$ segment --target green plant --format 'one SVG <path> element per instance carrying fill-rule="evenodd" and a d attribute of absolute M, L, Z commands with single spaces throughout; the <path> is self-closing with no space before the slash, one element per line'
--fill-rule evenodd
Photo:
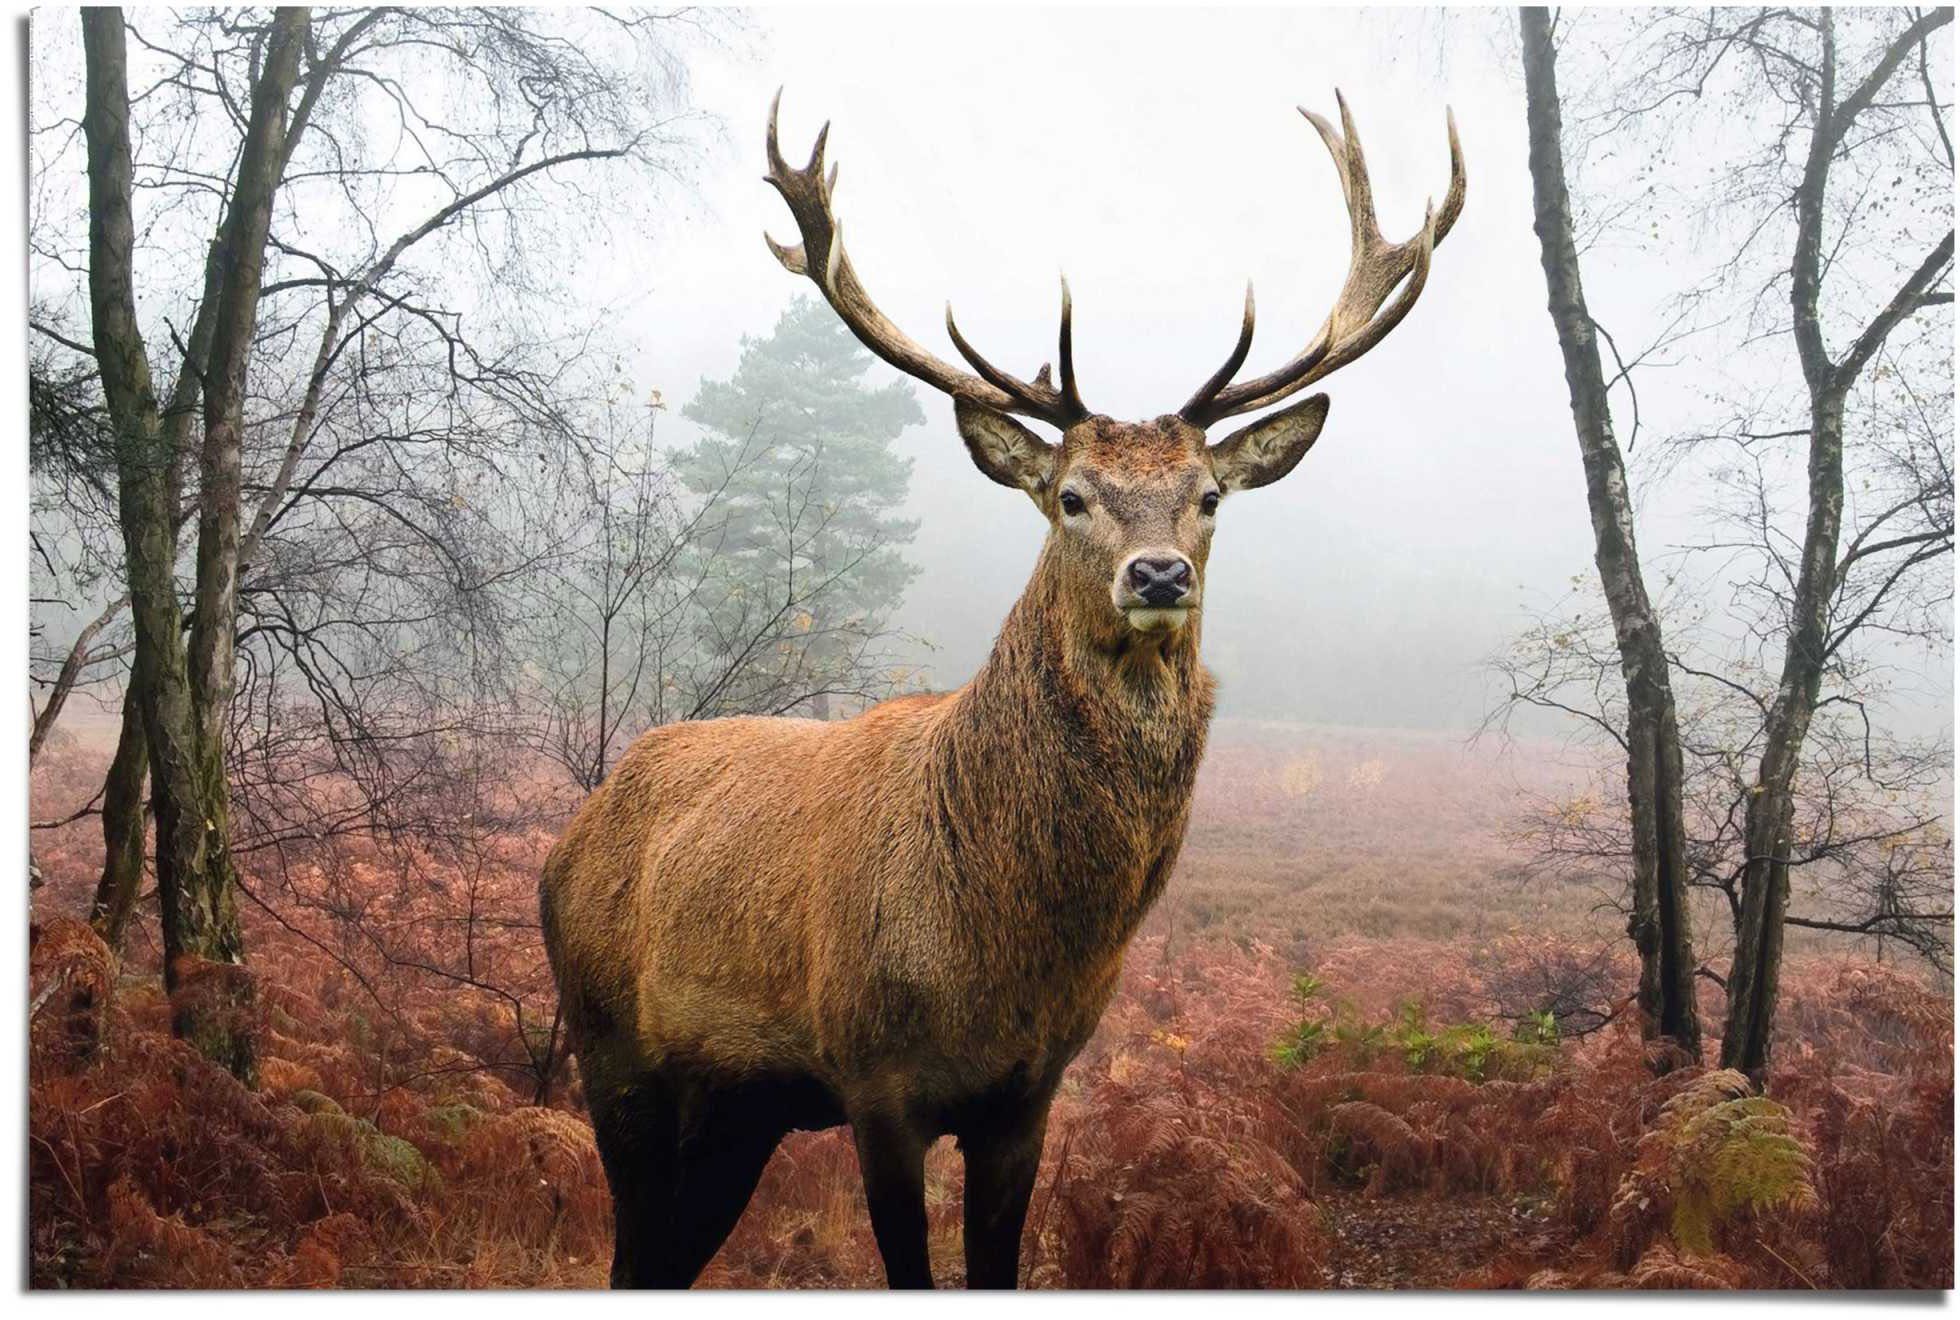
<path fill-rule="evenodd" d="M 1271 1055 L 1275 1063 L 1284 1068 L 1295 1068 L 1318 1056 L 1327 1045 L 1328 1025 L 1324 1020 L 1303 1019 L 1287 1029 L 1273 1045 Z"/>
<path fill-rule="evenodd" d="M 1556 1016 L 1551 1010 L 1537 1010 L 1530 1013 L 1513 1027 L 1512 1039 L 1517 1042 L 1534 1045 L 1553 1046 L 1559 1042 L 1559 1030 Z"/>
<path fill-rule="evenodd" d="M 1486 1023 L 1452 1026 L 1443 1033 L 1444 1059 L 1449 1070 L 1471 1082 L 1481 1082 L 1487 1079 L 1491 1062 L 1502 1044 Z"/>
<path fill-rule="evenodd" d="M 1350 1013 L 1337 1018 L 1333 1031 L 1335 1043 L 1352 1058 L 1357 1065 L 1366 1065 L 1378 1057 L 1387 1039 L 1387 1030 L 1383 1025 L 1363 1023 Z"/>
<path fill-rule="evenodd" d="M 1816 1204 L 1810 1155 L 1794 1130 L 1791 1112 L 1777 1101 L 1754 1094 L 1744 1075 L 1726 1069 L 1697 1079 L 1662 1108 L 1657 1126 L 1641 1139 L 1637 1167 L 1630 1179 L 1644 1173 L 1651 1184 L 1665 1186 L 1671 1194 L 1670 1232 L 1677 1246 L 1687 1253 L 1704 1256 L 1714 1253 L 1716 1229 L 1739 1213 L 1780 1209 L 1800 1212 Z"/>
<path fill-rule="evenodd" d="M 1398 1023 L 1389 1034 L 1389 1039 L 1402 1054 L 1410 1068 L 1419 1071 L 1426 1070 L 1434 1060 L 1440 1041 L 1438 1036 L 1429 1029 L 1424 1008 L 1419 1001 L 1407 1001 L 1400 1007 Z"/>
<path fill-rule="evenodd" d="M 1293 977 L 1291 990 L 1301 1016 L 1299 1020 L 1285 1030 L 1271 1048 L 1271 1058 L 1282 1068 L 1295 1068 L 1318 1056 L 1328 1043 L 1329 1025 L 1325 1019 L 1307 1017 L 1310 1007 L 1326 984 L 1312 973 L 1303 971 Z"/>

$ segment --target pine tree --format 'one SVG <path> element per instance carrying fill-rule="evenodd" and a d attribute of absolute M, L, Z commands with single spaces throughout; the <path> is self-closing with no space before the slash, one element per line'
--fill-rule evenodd
<path fill-rule="evenodd" d="M 892 443 L 906 427 L 926 420 L 908 385 L 896 379 L 877 387 L 863 379 L 874 361 L 824 303 L 803 297 L 788 307 L 767 339 L 745 339 L 738 369 L 728 380 L 705 380 L 683 414 L 705 430 L 697 445 L 674 456 L 677 473 L 693 495 L 712 502 L 713 531 L 695 538 L 684 569 L 702 584 L 702 662 L 695 677 L 704 714 L 802 709 L 825 718 L 832 695 L 869 695 L 892 684 L 879 644 L 890 636 L 890 619 L 917 570 L 901 554 L 919 525 L 895 514 L 907 494 L 912 462 L 893 453 Z"/>

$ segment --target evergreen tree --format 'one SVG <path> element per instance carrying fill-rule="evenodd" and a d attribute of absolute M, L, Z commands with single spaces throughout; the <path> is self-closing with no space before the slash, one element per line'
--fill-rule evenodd
<path fill-rule="evenodd" d="M 863 380 L 874 361 L 825 303 L 801 297 L 786 310 L 767 339 L 744 339 L 740 365 L 729 380 L 705 381 L 683 414 L 705 430 L 697 444 L 674 455 L 676 471 L 689 491 L 712 504 L 712 531 L 693 539 L 685 569 L 700 585 L 700 656 L 691 679 L 703 714 L 804 709 L 825 718 L 832 695 L 877 695 L 894 681 L 880 646 L 890 635 L 890 619 L 917 570 L 901 554 L 919 524 L 895 515 L 908 490 L 912 461 L 893 452 L 892 443 L 905 428 L 925 420 L 908 384 L 897 379 L 876 387 Z"/>

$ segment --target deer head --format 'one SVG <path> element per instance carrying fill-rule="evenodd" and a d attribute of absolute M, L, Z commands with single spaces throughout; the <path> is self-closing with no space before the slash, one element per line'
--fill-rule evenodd
<path fill-rule="evenodd" d="M 1239 338 L 1229 357 L 1176 413 L 1128 424 L 1091 412 L 1080 396 L 1072 358 L 1071 299 L 1063 279 L 1056 384 L 1046 363 L 1027 381 L 993 366 L 963 338 L 948 306 L 946 332 L 973 373 L 946 364 L 905 335 L 871 301 L 852 266 L 833 207 L 837 168 L 825 172 L 826 123 L 804 168 L 787 165 L 778 142 L 779 91 L 771 108 L 766 143 L 770 182 L 787 202 L 802 236 L 795 246 L 764 239 L 787 270 L 808 277 L 866 347 L 893 366 L 954 398 L 958 429 L 976 466 L 994 481 L 1026 492 L 1051 523 L 1045 562 L 1076 588 L 1075 600 L 1107 599 L 1111 608 L 1086 611 L 1091 627 L 1114 634 L 1170 634 L 1201 605 L 1206 560 L 1216 513 L 1226 495 L 1272 483 L 1292 471 L 1315 441 L 1328 414 L 1329 396 L 1319 393 L 1209 443 L 1206 431 L 1223 420 L 1278 404 L 1374 348 L 1408 313 L 1424 288 L 1434 247 L 1449 233 L 1465 201 L 1466 175 L 1453 117 L 1447 118 L 1452 177 L 1442 207 L 1427 207 L 1422 230 L 1402 243 L 1389 243 L 1378 230 L 1366 164 L 1347 105 L 1337 90 L 1341 127 L 1301 108 L 1334 160 L 1350 220 L 1350 269 L 1335 305 L 1309 344 L 1281 368 L 1238 382 L 1255 331 L 1254 299 L 1248 283 Z M 1044 440 L 1010 414 L 1045 422 L 1061 432 L 1059 444 Z"/>

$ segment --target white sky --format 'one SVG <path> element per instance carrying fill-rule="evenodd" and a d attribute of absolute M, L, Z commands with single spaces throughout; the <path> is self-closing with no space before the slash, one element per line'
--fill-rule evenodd
<path fill-rule="evenodd" d="M 780 270 L 762 244 L 762 230 L 795 241 L 787 209 L 760 179 L 766 105 L 782 84 L 784 154 L 799 162 L 826 117 L 840 174 L 837 206 L 859 274 L 887 314 L 928 347 L 956 361 L 940 323 L 949 298 L 969 339 L 1009 370 L 1026 373 L 1052 356 L 1060 270 L 1074 289 L 1078 375 L 1091 408 L 1132 419 L 1173 411 L 1232 347 L 1245 279 L 1257 285 L 1261 318 L 1249 371 L 1266 370 L 1299 349 L 1320 323 L 1346 270 L 1346 222 L 1333 169 L 1297 103 L 1332 114 L 1335 84 L 1347 94 L 1373 166 L 1383 230 L 1396 239 L 1420 226 L 1424 198 L 1448 185 L 1444 105 L 1454 103 L 1470 171 L 1469 206 L 1439 254 L 1420 306 L 1380 349 L 1330 381 L 1333 415 L 1315 451 L 1287 482 L 1231 500 L 1222 516 L 1207 583 L 1206 651 L 1232 710 L 1363 724 L 1465 724 L 1482 711 L 1480 658 L 1516 629 L 1520 589 L 1541 600 L 1588 563 L 1584 497 L 1531 235 L 1521 99 L 1505 78 L 1440 75 L 1431 17 L 1320 11 L 798 9 L 759 12 L 742 57 L 695 67 L 696 98 L 728 124 L 727 157 L 700 178 L 697 214 L 665 226 L 664 239 L 585 275 L 598 289 L 643 288 L 625 319 L 643 378 L 675 399 L 735 366 L 739 334 L 766 330 L 787 298 L 812 287 Z M 1030 504 L 971 470 L 943 398 L 924 398 L 929 422 L 901 442 L 916 459 L 912 506 L 925 521 L 911 553 L 923 569 L 902 622 L 940 645 L 934 677 L 947 686 L 969 675 L 1032 565 L 1043 527 Z"/>
<path fill-rule="evenodd" d="M 1124 418 L 1172 412 L 1232 347 L 1245 279 L 1258 287 L 1259 330 L 1247 371 L 1264 371 L 1295 352 L 1319 324 L 1346 270 L 1346 223 L 1332 164 L 1296 104 L 1334 114 L 1333 87 L 1345 91 L 1368 152 L 1384 233 L 1401 239 L 1448 183 L 1444 106 L 1454 106 L 1469 170 L 1468 203 L 1413 314 L 1370 356 L 1328 381 L 1333 414 L 1315 450 L 1286 482 L 1230 500 L 1221 518 L 1207 585 L 1206 651 L 1229 713 L 1467 730 L 1491 696 L 1483 660 L 1592 567 L 1583 483 L 1531 223 L 1522 91 L 1510 12 L 1262 9 L 797 9 L 759 10 L 725 57 L 693 63 L 695 99 L 726 122 L 724 151 L 703 171 L 685 217 L 665 222 L 654 242 L 584 274 L 594 292 L 637 289 L 623 319 L 637 372 L 675 402 L 736 364 L 739 334 L 766 331 L 786 299 L 812 287 L 778 268 L 760 234 L 796 241 L 787 210 L 761 178 L 767 101 L 782 85 L 784 154 L 799 164 L 824 119 L 832 121 L 828 158 L 841 166 L 837 206 L 859 274 L 887 314 L 930 349 L 956 361 L 940 323 L 949 298 L 969 339 L 1007 369 L 1025 373 L 1052 356 L 1059 270 L 1074 289 L 1078 373 L 1090 407 Z M 917 459 L 911 511 L 925 520 L 911 554 L 923 569 L 901 621 L 939 645 L 933 672 L 942 686 L 968 677 L 1022 583 L 1043 531 L 1030 505 L 970 469 L 943 398 L 924 397 L 929 422 L 900 442 Z M 1675 277 L 1653 256 L 1611 251 L 1586 267 L 1592 305 L 1625 343 L 1637 341 Z M 1702 491 L 1659 490 L 1642 522 L 1648 556 L 1690 538 Z M 1950 719 L 1950 662 L 1937 662 L 1909 706 L 1917 718 Z M 1666 421 L 1663 383 L 1647 383 L 1648 425 Z M 1666 386 L 1692 387 L 1692 364 Z"/>
<path fill-rule="evenodd" d="M 1483 661 L 1593 568 L 1583 482 L 1532 229 L 1522 90 L 1511 11 L 1264 9 L 797 8 L 756 9 L 717 41 L 687 48 L 693 100 L 725 129 L 687 187 L 621 194 L 602 225 L 565 224 L 573 291 L 614 327 L 595 348 L 624 358 L 639 395 L 659 387 L 674 410 L 659 425 L 663 442 L 686 441 L 680 409 L 701 378 L 734 370 L 741 335 L 766 333 L 789 298 L 815 289 L 777 266 L 760 235 L 796 240 L 787 210 L 761 178 L 766 107 L 782 85 L 784 154 L 799 164 L 824 119 L 833 121 L 828 158 L 841 166 L 837 205 L 857 270 L 884 311 L 931 350 L 957 360 L 940 324 L 950 298 L 970 339 L 1004 368 L 1025 374 L 1052 356 L 1060 270 L 1075 292 L 1078 375 L 1093 409 L 1132 419 L 1174 410 L 1232 347 L 1246 278 L 1258 286 L 1259 332 L 1246 371 L 1261 372 L 1293 354 L 1320 323 L 1346 271 L 1346 221 L 1332 164 L 1296 104 L 1334 114 L 1334 86 L 1346 93 L 1368 153 L 1384 233 L 1404 238 L 1448 184 L 1444 107 L 1453 104 L 1468 164 L 1469 200 L 1412 315 L 1371 355 L 1327 381 L 1333 413 L 1315 450 L 1288 480 L 1229 500 L 1221 516 L 1207 583 L 1205 647 L 1228 714 L 1469 731 L 1494 695 Z M 977 666 L 1035 557 L 1043 525 L 1027 501 L 974 472 L 953 430 L 949 402 L 919 386 L 928 421 L 899 441 L 916 462 L 909 513 L 924 520 L 909 556 L 923 568 L 899 622 L 931 643 L 935 685 L 957 685 Z M 1586 255 L 1592 309 L 1625 345 L 1643 342 L 1682 275 L 1654 253 L 1611 248 Z M 1694 537 L 1706 492 L 1679 478 L 1652 491 L 1640 528 L 1652 576 L 1664 551 Z M 1641 385 L 1649 435 L 1684 421 L 1680 403 L 1720 372 L 1689 356 Z M 1899 713 L 1914 725 L 1951 722 L 1951 658 L 1916 661 Z"/>

